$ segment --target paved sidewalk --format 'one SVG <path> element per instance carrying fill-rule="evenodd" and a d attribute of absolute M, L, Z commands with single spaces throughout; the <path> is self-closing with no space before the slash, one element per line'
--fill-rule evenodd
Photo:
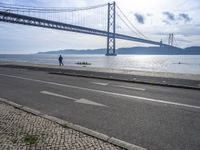
<path fill-rule="evenodd" d="M 4 103 L 0 102 L 0 150 L 51 150 L 92 150 L 117 150 L 122 149 L 111 144 L 85 134 L 66 127 L 38 116 L 26 112 L 13 107 Z"/>

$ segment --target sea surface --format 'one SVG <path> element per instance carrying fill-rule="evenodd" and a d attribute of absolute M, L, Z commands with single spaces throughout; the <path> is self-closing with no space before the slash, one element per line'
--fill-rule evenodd
<path fill-rule="evenodd" d="M 87 62 L 92 64 L 88 66 L 91 67 L 108 68 L 119 69 L 136 70 L 140 70 L 158 72 L 169 72 L 178 73 L 195 74 L 199 74 L 200 76 L 200 55 L 128 55 L 108 56 L 110 57 L 103 55 L 62 55 L 64 59 L 64 63 L 65 65 L 74 66 L 81 66 L 76 64 L 78 62 Z M 47 64 L 58 65 L 58 59 L 59 55 L 53 54 L 36 54 L 24 55 L 18 54 L 20 55 L 10 54 L 0 54 L 0 61 L 9 61 L 24 62 L 28 62 L 38 64 Z"/>

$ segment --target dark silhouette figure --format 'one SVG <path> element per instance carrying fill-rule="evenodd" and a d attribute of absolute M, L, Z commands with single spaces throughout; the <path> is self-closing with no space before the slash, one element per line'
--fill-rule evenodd
<path fill-rule="evenodd" d="M 63 63 L 63 57 L 60 55 L 58 59 L 59 61 L 59 66 L 63 65 L 61 66 L 65 65 Z"/>

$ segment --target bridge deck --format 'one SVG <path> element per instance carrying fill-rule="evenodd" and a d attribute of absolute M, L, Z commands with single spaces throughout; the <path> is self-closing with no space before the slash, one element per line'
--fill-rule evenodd
<path fill-rule="evenodd" d="M 109 35 L 107 34 L 113 35 L 113 33 L 109 33 L 106 31 L 90 28 L 79 26 L 54 21 L 42 19 L 28 16 L 12 13 L 8 12 L 0 11 L 0 21 L 12 23 L 27 25 L 41 27 L 54 29 L 81 33 L 94 35 L 107 37 Z M 140 38 L 130 36 L 116 33 L 114 36 L 116 37 L 114 38 L 125 40 L 138 42 L 150 44 L 155 45 L 159 45 L 160 47 L 160 42 L 157 42 Z M 162 46 L 168 46 L 170 45 L 162 44 Z"/>

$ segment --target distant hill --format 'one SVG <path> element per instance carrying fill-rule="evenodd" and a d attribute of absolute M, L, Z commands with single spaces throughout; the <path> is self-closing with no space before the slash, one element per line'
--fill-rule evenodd
<path fill-rule="evenodd" d="M 200 47 L 196 46 L 192 46 L 194 47 L 189 47 L 184 49 L 178 48 L 160 47 L 136 47 L 124 48 L 120 48 L 116 50 L 117 54 L 126 55 L 130 54 L 137 55 L 200 55 Z M 98 49 L 80 50 L 71 49 L 67 49 L 65 50 L 50 51 L 46 52 L 40 52 L 37 54 L 104 54 L 106 53 L 106 49 Z"/>
<path fill-rule="evenodd" d="M 117 54 L 127 54 L 144 55 L 200 55 L 200 47 L 189 47 L 184 49 L 178 48 L 161 47 L 134 47 L 130 48 L 121 48 L 117 50 Z"/>
<path fill-rule="evenodd" d="M 198 46 L 195 46 L 191 47 L 185 48 L 186 53 L 189 54 L 198 54 L 199 56 L 200 52 L 200 47 Z"/>
<path fill-rule="evenodd" d="M 97 49 L 83 50 L 68 49 L 64 50 L 60 50 L 54 51 L 42 52 L 37 53 L 39 54 L 105 54 L 106 49 Z"/>

